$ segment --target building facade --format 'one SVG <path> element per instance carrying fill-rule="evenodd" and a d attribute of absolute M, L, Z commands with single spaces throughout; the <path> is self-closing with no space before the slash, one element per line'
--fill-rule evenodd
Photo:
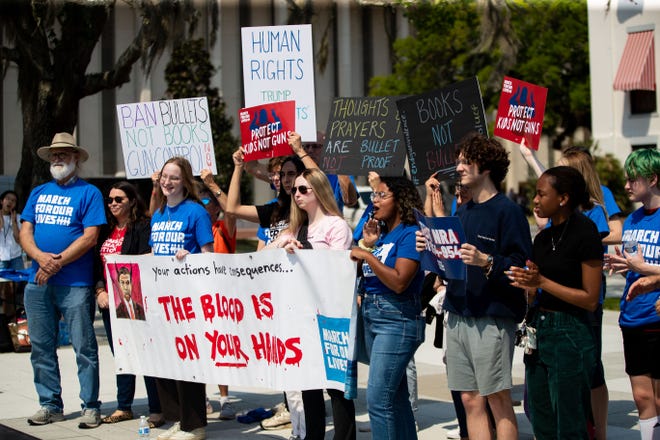
<path fill-rule="evenodd" d="M 397 38 L 408 36 L 410 31 L 407 21 L 399 9 L 376 2 L 341 0 L 315 0 L 313 4 L 312 29 L 315 64 L 316 119 L 319 130 L 325 130 L 332 100 L 335 96 L 362 96 L 367 94 L 369 80 L 372 76 L 390 74 L 392 63 L 391 44 Z M 91 177 L 123 176 L 124 168 L 115 108 L 117 104 L 162 99 L 166 89 L 164 70 L 171 56 L 167 51 L 154 66 L 152 73 L 147 78 L 138 65 L 134 66 L 130 82 L 118 88 L 87 97 L 80 102 L 80 114 L 76 132 L 78 142 L 90 151 L 90 159 L 83 166 L 83 175 Z M 241 52 L 241 27 L 281 25 L 287 24 L 290 15 L 286 0 L 217 0 L 219 7 L 219 28 L 215 45 L 209 48 L 212 63 L 217 69 L 212 85 L 218 88 L 227 105 L 227 114 L 234 119 L 233 132 L 238 137 L 239 131 L 237 120 L 238 109 L 244 107 Z M 10 67 L 2 83 L 1 133 L 2 151 L 0 159 L 0 184 L 8 187 L 20 164 L 22 137 L 22 122 L 17 91 L 17 74 L 15 65 Z M 108 27 L 98 45 L 88 69 L 90 73 L 109 69 L 139 30 L 139 18 L 135 11 L 119 0 L 114 10 L 113 25 Z M 203 13 L 199 28 L 200 37 L 210 33 L 210 17 Z M 272 197 L 264 185 L 259 185 L 255 194 L 258 202 Z M 322 70 L 318 61 L 323 57 L 326 61 Z M 328 46 L 321 45 L 325 38 Z"/>
<path fill-rule="evenodd" d="M 592 134 L 598 145 L 597 154 L 611 153 L 623 162 L 630 152 L 638 148 L 657 148 L 660 135 L 660 117 L 658 109 L 656 88 L 659 56 L 655 35 L 660 23 L 660 0 L 588 0 L 591 80 Z"/>

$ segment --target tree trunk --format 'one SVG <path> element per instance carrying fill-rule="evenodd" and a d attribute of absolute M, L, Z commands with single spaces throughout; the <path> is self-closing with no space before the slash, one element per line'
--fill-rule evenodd
<path fill-rule="evenodd" d="M 30 76 L 33 80 L 30 88 L 33 92 L 28 96 L 24 94 L 22 102 L 23 136 L 21 163 L 16 178 L 15 187 L 21 207 L 25 204 L 32 188 L 51 179 L 48 163 L 37 156 L 37 149 L 50 144 L 55 133 L 62 132 L 73 133 L 78 117 L 78 104 L 80 98 L 70 91 L 62 91 L 68 81 L 60 76 L 57 81 L 52 82 Z"/>

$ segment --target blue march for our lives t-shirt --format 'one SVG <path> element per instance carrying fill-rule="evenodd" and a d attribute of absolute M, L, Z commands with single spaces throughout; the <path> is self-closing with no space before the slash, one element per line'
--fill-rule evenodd
<path fill-rule="evenodd" d="M 59 254 L 67 248 L 77 239 L 83 235 L 85 228 L 104 225 L 106 221 L 102 194 L 96 187 L 76 177 L 76 181 L 68 185 L 62 186 L 52 181 L 37 187 L 32 191 L 22 214 L 22 220 L 34 224 L 34 239 L 37 246 L 41 251 L 55 254 Z M 48 284 L 64 286 L 91 286 L 93 282 L 93 255 L 94 249 L 92 248 L 75 261 L 63 266 L 61 270 L 49 279 Z M 29 280 L 33 283 L 39 264 L 33 259 Z"/>
<path fill-rule="evenodd" d="M 203 245 L 213 243 L 212 226 L 208 213 L 200 204 L 190 200 L 186 200 L 174 207 L 166 206 L 162 213 L 159 208 L 154 214 L 151 221 L 151 233 L 149 242 L 155 255 L 174 255 L 180 249 L 184 249 L 192 253 L 199 253 Z"/>
<path fill-rule="evenodd" d="M 416 225 L 409 225 L 401 223 L 386 235 L 378 240 L 376 244 L 376 248 L 372 253 L 376 257 L 385 265 L 394 269 L 397 258 L 405 258 L 419 262 L 420 260 L 420 254 L 416 251 L 415 240 L 415 232 L 420 228 Z M 380 281 L 370 266 L 365 262 L 362 267 L 364 279 L 364 288 L 366 293 L 371 294 L 397 294 Z M 402 295 L 411 296 L 420 294 L 424 276 L 424 272 L 420 269 Z"/>
<path fill-rule="evenodd" d="M 645 216 L 644 208 L 640 208 L 627 217 L 623 229 L 622 242 L 635 241 L 643 247 L 643 254 L 644 262 L 654 265 L 660 265 L 660 210 Z M 660 316 L 656 313 L 655 304 L 660 297 L 660 289 L 656 289 L 648 293 L 637 296 L 631 301 L 626 301 L 626 296 L 632 283 L 643 276 L 631 270 L 626 274 L 626 284 L 620 302 L 620 308 L 619 323 L 621 327 L 636 327 L 660 322 Z"/>

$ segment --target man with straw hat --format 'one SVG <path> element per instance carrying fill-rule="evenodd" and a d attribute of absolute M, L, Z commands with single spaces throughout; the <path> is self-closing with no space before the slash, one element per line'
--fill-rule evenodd
<path fill-rule="evenodd" d="M 33 189 L 23 212 L 20 238 L 23 248 L 33 261 L 28 284 L 25 289 L 24 296 L 32 347 L 31 358 L 35 385 L 41 408 L 27 420 L 30 425 L 41 425 L 64 420 L 60 372 L 56 350 L 59 322 L 62 316 L 69 328 L 72 345 L 76 354 L 82 411 L 79 429 L 94 428 L 100 425 L 99 376 L 98 348 L 93 326 L 95 309 L 93 289 L 93 262 L 92 253 L 97 240 L 100 226 L 106 223 L 102 194 L 96 187 L 78 178 L 79 164 L 87 160 L 90 154 L 78 144 L 70 133 L 59 133 L 54 136 L 51 145 L 38 148 L 37 155 L 50 163 L 50 170 L 53 180 Z"/>

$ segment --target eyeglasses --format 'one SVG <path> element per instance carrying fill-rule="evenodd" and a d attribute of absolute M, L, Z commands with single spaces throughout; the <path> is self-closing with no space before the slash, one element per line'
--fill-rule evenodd
<path fill-rule="evenodd" d="M 106 203 L 109 205 L 113 203 L 114 202 L 120 204 L 122 203 L 125 198 L 124 197 L 116 196 L 114 197 L 107 197 L 106 199 Z"/>
<path fill-rule="evenodd" d="M 161 181 L 166 181 L 168 180 L 172 182 L 178 182 L 182 180 L 181 177 L 177 176 L 175 176 L 161 175 L 160 178 Z"/>
<path fill-rule="evenodd" d="M 301 193 L 299 194 L 305 195 L 309 192 L 307 191 L 312 191 L 312 188 L 304 185 L 303 185 L 296 187 L 297 186 L 292 187 L 291 191 L 292 195 L 295 195 L 298 190 Z"/>
<path fill-rule="evenodd" d="M 388 198 L 393 196 L 393 193 L 389 193 L 381 191 L 379 192 L 372 192 L 370 196 L 370 198 L 372 202 L 378 200 L 384 200 Z"/>
<path fill-rule="evenodd" d="M 65 160 L 69 158 L 73 153 L 69 151 L 63 151 L 59 152 L 50 152 L 48 156 L 50 160 Z"/>
<path fill-rule="evenodd" d="M 203 197 L 205 198 L 201 198 L 201 201 L 205 206 L 209 204 L 210 202 L 211 204 L 211 199 L 208 197 Z"/>

